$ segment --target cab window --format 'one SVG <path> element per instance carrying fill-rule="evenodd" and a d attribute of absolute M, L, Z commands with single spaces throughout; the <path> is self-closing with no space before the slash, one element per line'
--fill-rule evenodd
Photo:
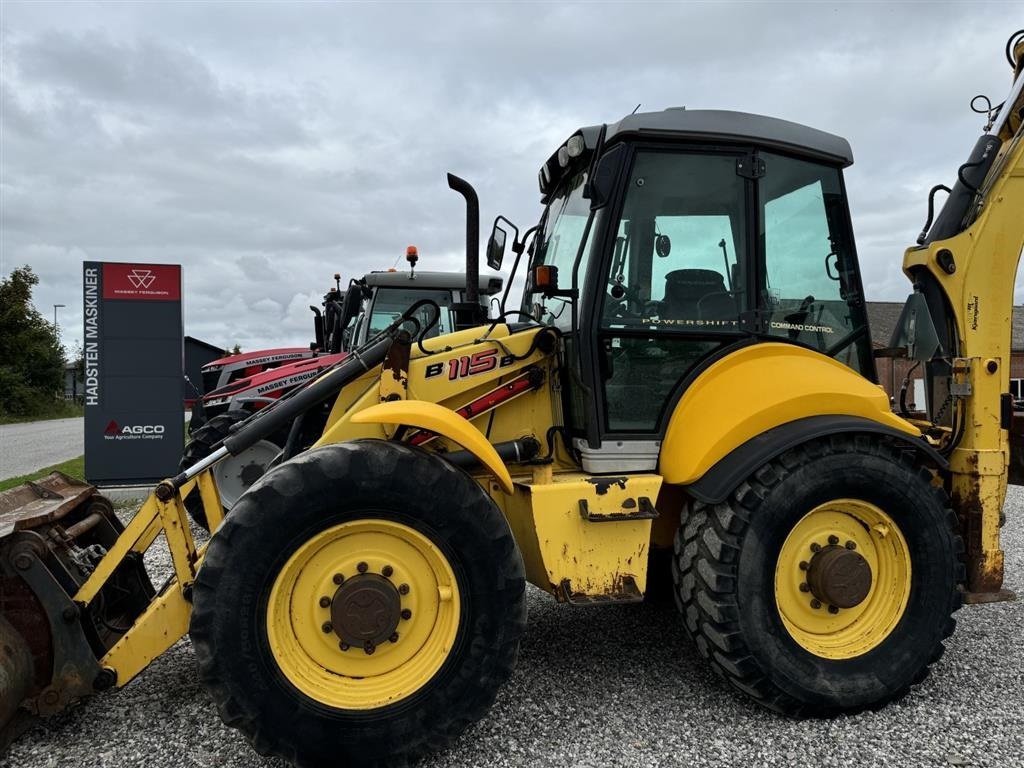
<path fill-rule="evenodd" d="M 769 334 L 811 347 L 831 356 L 866 375 L 870 373 L 870 353 L 865 314 L 846 216 L 840 173 L 837 169 L 786 157 L 764 154 L 766 173 L 760 181 L 761 216 L 764 265 L 760 299 Z"/>

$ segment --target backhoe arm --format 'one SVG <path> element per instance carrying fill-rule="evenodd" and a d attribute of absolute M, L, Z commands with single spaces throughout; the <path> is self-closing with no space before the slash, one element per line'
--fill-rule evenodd
<path fill-rule="evenodd" d="M 926 240 L 926 245 L 906 251 L 903 268 L 919 290 L 927 294 L 934 323 L 948 336 L 944 353 L 950 374 L 946 385 L 933 389 L 939 402 L 931 404 L 932 419 L 938 423 L 948 416 L 952 499 L 962 527 L 967 549 L 969 599 L 984 600 L 999 598 L 1003 577 L 1003 557 L 999 536 L 1000 515 L 1005 497 L 1009 456 L 1008 432 L 1012 415 L 1009 385 L 1014 282 L 1024 240 L 1024 41 L 1015 45 L 1014 81 L 1011 92 L 969 161 L 958 170 L 958 181 L 944 208 L 946 232 L 952 220 L 954 234 Z M 971 183 L 970 174 L 979 170 L 977 163 L 991 164 L 979 183 Z M 959 192 L 961 209 L 953 207 Z M 942 219 L 940 214 L 931 237 Z"/>

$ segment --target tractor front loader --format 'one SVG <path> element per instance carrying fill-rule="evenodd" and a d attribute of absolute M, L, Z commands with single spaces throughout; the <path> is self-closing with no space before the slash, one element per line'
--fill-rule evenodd
<path fill-rule="evenodd" d="M 0 545 L 3 657 L 1 715 L 46 714 L 103 687 L 123 686 L 187 631 L 204 681 L 222 717 L 257 749 L 300 765 L 399 764 L 442 748 L 485 713 L 512 669 L 525 623 L 526 580 L 572 607 L 634 604 L 658 586 L 673 593 L 685 632 L 729 686 L 780 714 L 825 716 L 877 708 L 908 693 L 940 656 L 961 603 L 1006 600 L 998 526 L 1007 482 L 1011 291 L 1024 239 L 1024 30 L 1007 44 L 1014 85 L 957 176 L 942 210 L 903 259 L 913 290 L 887 355 L 907 357 L 925 368 L 928 400 L 924 419 L 893 411 L 877 377 L 843 176 L 853 157 L 845 139 L 794 123 L 745 113 L 672 109 L 576 130 L 540 168 L 542 220 L 524 234 L 499 216 L 487 245 L 487 265 L 500 269 L 506 243 L 529 262 L 524 303 L 487 323 L 479 308 L 477 196 L 464 180 L 448 177 L 467 202 L 467 285 L 452 333 L 428 339 L 432 323 L 417 305 L 330 370 L 244 421 L 212 454 L 158 487 L 121 533 L 105 509 L 92 514 L 63 480 L 11 501 Z M 326 402 L 331 410 L 318 441 L 267 471 L 224 516 L 210 469 Z M 162 533 L 175 570 L 152 595 L 138 558 Z M 195 546 L 181 499 L 197 488 L 213 534 L 205 547 Z"/>

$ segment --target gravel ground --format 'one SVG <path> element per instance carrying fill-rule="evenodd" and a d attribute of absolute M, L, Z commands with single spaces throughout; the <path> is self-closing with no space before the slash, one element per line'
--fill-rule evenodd
<path fill-rule="evenodd" d="M 1024 622 L 1024 601 L 962 608 L 957 631 L 928 680 L 903 700 L 879 712 L 829 720 L 794 721 L 769 713 L 724 687 L 683 637 L 674 609 L 646 605 L 582 609 L 559 606 L 543 592 L 529 590 L 530 623 L 516 671 L 486 719 L 469 729 L 451 749 L 423 763 L 430 767 L 481 766 L 773 766 L 825 768 L 829 766 L 971 766 L 995 768 L 1024 767 L 1024 653 L 1020 630 Z M 191 647 L 185 638 L 124 689 L 98 697 L 29 731 L 13 746 L 0 765 L 21 768 L 69 766 L 284 766 L 283 762 L 260 759 L 237 733 L 222 725 L 208 696 L 198 684 Z M 1024 490 L 1011 488 L 1004 538 L 1007 586 L 1024 590 Z"/>
<path fill-rule="evenodd" d="M 84 417 L 41 421 L 7 425 L 0 425 L 0 480 L 31 473 L 41 468 L 61 463 L 84 454 Z"/>

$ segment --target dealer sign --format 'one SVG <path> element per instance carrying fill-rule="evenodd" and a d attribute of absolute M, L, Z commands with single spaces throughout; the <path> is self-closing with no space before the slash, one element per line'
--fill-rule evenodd
<path fill-rule="evenodd" d="M 85 475 L 90 482 L 100 485 L 151 483 L 176 474 L 184 439 L 184 420 L 182 396 L 183 345 L 181 294 L 181 269 L 179 265 L 97 262 L 83 263 L 85 398 Z"/>

